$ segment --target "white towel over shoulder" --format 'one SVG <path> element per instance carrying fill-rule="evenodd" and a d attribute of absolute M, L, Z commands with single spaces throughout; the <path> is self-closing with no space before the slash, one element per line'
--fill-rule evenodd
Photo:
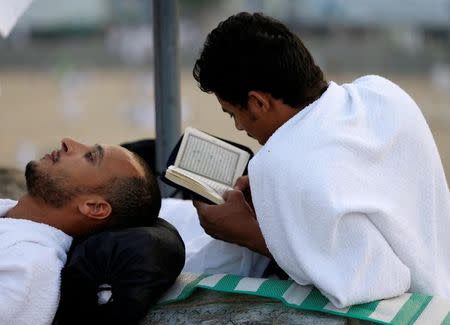
<path fill-rule="evenodd" d="M 280 266 L 299 284 L 314 284 L 338 307 L 395 296 L 408 290 L 442 296 L 450 298 L 450 211 L 449 192 L 440 158 L 430 131 L 418 107 L 406 93 L 388 80 L 375 76 L 368 76 L 341 86 L 332 82 L 322 97 L 297 114 L 275 132 L 250 163 L 249 172 L 251 189 L 258 220 L 269 249 Z"/>
<path fill-rule="evenodd" d="M 66 261 L 66 253 L 70 247 L 72 238 L 59 230 L 47 225 L 20 219 L 0 218 L 0 320 L 0 324 L 17 325 L 26 325 L 33 324 L 40 325 L 51 324 L 59 303 L 60 289 L 60 272 Z M 0 217 L 5 215 L 16 203 L 14 200 L 0 200 Z"/>
<path fill-rule="evenodd" d="M 31 4 L 32 0 L 0 0 L 0 33 L 3 37 L 7 37 L 11 30 L 14 26 L 19 18 L 25 11 L 28 7 Z"/>

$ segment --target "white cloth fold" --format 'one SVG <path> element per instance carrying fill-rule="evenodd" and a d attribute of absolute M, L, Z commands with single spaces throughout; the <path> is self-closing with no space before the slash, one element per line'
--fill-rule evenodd
<path fill-rule="evenodd" d="M 244 247 L 218 240 L 217 240 L 206 234 L 200 224 L 196 210 L 193 206 L 191 201 L 175 199 L 163 199 L 160 216 L 175 226 L 179 232 L 186 246 L 186 261 L 182 272 L 203 273 L 229 273 L 244 276 L 257 277 L 261 277 L 269 262 L 268 258 Z"/>
<path fill-rule="evenodd" d="M 367 76 L 341 86 L 331 82 L 326 92 L 316 101 L 297 114 L 278 129 L 250 162 L 249 175 L 256 215 L 268 247 L 278 264 L 300 285 L 314 284 L 337 308 L 398 295 L 408 290 L 450 298 L 450 207 L 449 192 L 439 154 L 430 131 L 417 105 L 404 91 L 386 79 L 376 76 Z"/>
<path fill-rule="evenodd" d="M 72 238 L 56 228 L 43 224 L 21 219 L 0 218 L 0 324 L 17 325 L 25 325 L 34 324 L 38 325 L 51 324 L 58 306 L 60 293 L 60 272 L 66 261 L 66 254 L 70 247 Z M 10 209 L 16 205 L 16 201 L 0 199 L 0 216 L 4 216 Z"/>
<path fill-rule="evenodd" d="M 30 4 L 31 4 L 32 0 L 0 0 L 0 33 L 3 37 L 7 37 L 19 18 L 23 14 Z"/>

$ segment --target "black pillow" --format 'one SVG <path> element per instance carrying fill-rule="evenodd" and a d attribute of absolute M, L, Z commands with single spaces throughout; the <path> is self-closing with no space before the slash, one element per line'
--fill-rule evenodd
<path fill-rule="evenodd" d="M 61 297 L 59 309 L 54 324 L 135 324 L 147 313 L 151 304 L 155 302 L 174 282 L 184 266 L 185 250 L 182 240 L 175 228 L 163 219 L 158 219 L 154 227 L 144 227 L 105 231 L 91 236 L 80 242 L 74 244 L 69 253 L 67 262 L 62 272 Z"/>

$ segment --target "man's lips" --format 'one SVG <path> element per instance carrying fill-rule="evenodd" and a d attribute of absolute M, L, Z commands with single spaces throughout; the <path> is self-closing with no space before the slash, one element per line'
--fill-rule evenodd
<path fill-rule="evenodd" d="M 42 159 L 48 159 L 52 161 L 54 163 L 56 163 L 59 159 L 60 155 L 59 151 L 55 150 L 50 153 L 46 154 Z"/>
<path fill-rule="evenodd" d="M 55 150 L 53 152 L 52 150 L 51 156 L 50 154 L 52 160 L 54 163 L 58 161 L 59 159 L 59 151 Z"/>
<path fill-rule="evenodd" d="M 44 155 L 41 159 L 48 159 L 55 163 L 59 160 L 60 156 L 60 151 L 58 150 L 54 150 L 50 153 L 48 153 Z"/>

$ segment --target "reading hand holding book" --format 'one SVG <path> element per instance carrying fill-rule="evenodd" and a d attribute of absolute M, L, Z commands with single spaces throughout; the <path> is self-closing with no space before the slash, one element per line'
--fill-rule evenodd
<path fill-rule="evenodd" d="M 234 187 L 234 190 L 238 190 L 242 192 L 246 201 L 250 206 L 253 211 L 254 211 L 254 207 L 252 201 L 251 193 L 250 188 L 249 177 L 246 175 L 238 178 Z"/>
<path fill-rule="evenodd" d="M 271 254 L 268 249 L 256 218 L 255 212 L 246 200 L 242 191 L 238 190 L 232 190 L 225 193 L 224 198 L 224 203 L 219 205 L 211 205 L 200 201 L 194 200 L 193 202 L 198 214 L 201 225 L 207 234 L 217 239 L 240 245 L 248 248 L 272 259 Z"/>
<path fill-rule="evenodd" d="M 199 195 L 208 201 L 216 204 L 220 204 L 224 203 L 223 196 L 226 191 L 232 190 L 237 180 L 243 173 L 246 167 L 250 157 L 250 153 L 226 142 L 196 129 L 188 127 L 186 130 L 176 155 L 175 161 L 168 168 L 165 173 L 165 181 L 169 180 L 169 184 L 189 190 Z"/>

